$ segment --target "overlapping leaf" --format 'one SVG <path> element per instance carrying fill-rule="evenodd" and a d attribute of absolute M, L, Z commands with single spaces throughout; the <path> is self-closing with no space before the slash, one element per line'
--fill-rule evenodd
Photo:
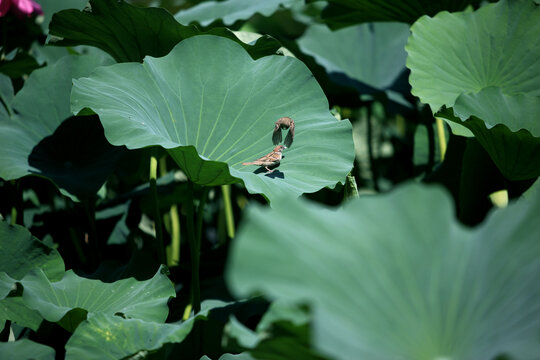
<path fill-rule="evenodd" d="M 55 360 L 55 352 L 53 348 L 35 342 L 27 339 L 22 339 L 17 341 L 4 342 L 0 342 L 0 358 L 5 359 L 30 360 Z"/>
<path fill-rule="evenodd" d="M 103 314 L 93 316 L 79 326 L 66 345 L 66 359 L 94 359 L 98 360 L 105 359 L 121 359 L 145 349 L 147 351 L 159 349 L 166 343 L 180 343 L 187 337 L 196 321 L 206 319 L 213 308 L 224 306 L 224 302 L 214 301 L 207 301 L 202 303 L 202 310 L 195 316 L 184 322 L 166 324 L 138 319 L 124 319 L 120 317 Z"/>
<path fill-rule="evenodd" d="M 69 97 L 72 77 L 84 76 L 98 66 L 111 61 L 107 56 L 66 56 L 53 65 L 34 71 L 23 87 L 7 106 L 9 111 L 0 112 L 0 177 L 6 180 L 10 180 L 33 174 L 44 176 L 51 179 L 63 190 L 71 194 L 81 197 L 94 195 L 114 168 L 118 157 L 122 154 L 122 150 L 111 146 L 105 139 L 99 122 L 89 117 L 72 118 L 66 121 L 71 115 L 69 108 Z M 12 97 L 13 89 L 7 98 Z"/>
<path fill-rule="evenodd" d="M 51 20 L 54 14 L 62 10 L 67 9 L 76 9 L 80 10 L 84 8 L 88 4 L 88 0 L 40 0 L 38 1 L 41 6 L 43 10 L 44 18 L 41 25 L 47 33 L 47 31 Z"/>
<path fill-rule="evenodd" d="M 163 322 L 166 318 L 168 313 L 167 300 L 175 295 L 174 289 L 169 279 L 159 270 L 153 278 L 145 281 L 138 281 L 132 278 L 120 280 L 113 283 L 104 283 L 98 280 L 93 280 L 79 277 L 71 270 L 66 273 L 62 280 L 55 282 L 50 282 L 41 270 L 31 272 L 21 282 L 24 288 L 23 297 L 24 302 L 27 306 L 40 312 L 45 319 L 52 322 L 62 321 L 69 330 L 73 330 L 80 321 L 84 320 L 87 311 L 90 315 L 101 313 L 112 315 L 119 313 L 127 317 L 150 321 Z"/>
<path fill-rule="evenodd" d="M 420 17 L 424 15 L 433 16 L 439 12 L 444 10 L 451 11 L 457 11 L 462 10 L 468 5 L 477 5 L 482 1 L 478 0 L 440 0 L 436 1 L 424 0 L 328 0 L 329 5 L 324 10 L 322 16 L 331 28 L 340 28 L 365 22 L 382 21 L 392 21 L 403 22 L 412 24 Z"/>
<path fill-rule="evenodd" d="M 329 74 L 335 81 L 342 82 L 348 85 L 352 85 L 362 93 L 370 93 L 387 89 L 392 86 L 399 76 L 405 70 L 406 54 L 404 48 L 409 35 L 409 28 L 407 24 L 393 23 L 376 23 L 359 25 L 336 31 L 332 31 L 323 25 L 311 25 L 298 42 L 300 48 L 304 53 L 314 56 L 315 60 L 326 69 Z M 346 75 L 350 79 L 343 79 L 342 73 Z M 354 81 L 361 83 L 356 85 Z"/>
<path fill-rule="evenodd" d="M 423 17 L 411 27 L 412 34 L 406 47 L 408 54 L 407 65 L 411 70 L 410 80 L 413 94 L 419 97 L 422 102 L 429 104 L 434 112 L 443 106 L 452 107 L 460 94 L 476 93 L 487 87 L 499 87 L 505 95 L 524 94 L 540 96 L 540 68 L 536 66 L 540 51 L 540 10 L 529 0 L 503 1 L 485 6 L 475 12 L 441 13 L 434 17 Z"/>
<path fill-rule="evenodd" d="M 311 304 L 314 314 L 314 345 L 337 359 L 367 358 L 376 360 L 394 358 L 427 360 L 447 358 L 470 360 L 490 360 L 503 353 L 517 359 L 534 358 L 540 351 L 537 334 L 540 329 L 540 286 L 536 278 L 540 268 L 540 226 L 537 220 L 540 204 L 537 198 L 515 204 L 494 213 L 477 229 L 466 229 L 454 220 L 450 197 L 440 189 L 409 185 L 388 194 L 351 201 L 338 211 L 323 208 L 304 201 L 287 201 L 274 210 L 252 207 L 246 214 L 245 221 L 233 247 L 227 276 L 229 285 L 237 295 L 244 296 L 254 291 L 261 292 L 271 297 Z"/>
<path fill-rule="evenodd" d="M 50 280 L 58 280 L 64 275 L 64 263 L 58 251 L 49 247 L 41 241 L 31 235 L 29 231 L 23 227 L 18 225 L 10 225 L 4 221 L 0 221 L 0 273 L 4 272 L 14 279 L 21 279 L 31 270 L 39 267 Z"/>
<path fill-rule="evenodd" d="M 302 1 L 300 0 L 267 0 L 263 1 L 241 0 L 227 0 L 222 2 L 213 1 L 209 1 L 201 3 L 186 10 L 181 11 L 174 16 L 176 20 L 183 24 L 197 23 L 203 26 L 207 26 L 217 20 L 221 20 L 226 25 L 231 25 L 240 20 L 247 20 L 252 16 L 257 13 L 267 16 L 271 15 L 281 7 L 289 7 Z"/>
<path fill-rule="evenodd" d="M 462 124 L 475 135 L 507 178 L 514 180 L 528 179 L 540 175 L 540 159 L 535 153 L 540 145 L 537 116 L 540 99 L 540 69 L 537 65 L 537 60 L 540 56 L 540 9 L 531 0 L 503 1 L 485 6 L 475 12 L 441 13 L 433 18 L 424 17 L 413 25 L 411 38 L 406 48 L 409 54 L 407 65 L 411 70 L 410 80 L 414 93 L 436 113 L 443 105 L 447 108 L 454 107 L 454 111 L 443 110 L 438 115 L 450 121 L 454 132 L 465 136 L 469 131 L 459 130 Z M 474 116 L 476 120 L 465 121 Z"/>
<path fill-rule="evenodd" d="M 275 53 L 280 46 L 276 40 L 268 36 L 263 36 L 253 44 L 242 43 L 229 29 L 217 28 L 204 33 L 193 26 L 184 26 L 177 22 L 169 12 L 161 8 L 139 8 L 128 4 L 123 1 L 95 0 L 90 0 L 92 12 L 72 10 L 61 11 L 53 17 L 50 27 L 50 33 L 62 39 L 53 43 L 62 46 L 87 45 L 98 47 L 113 56 L 117 62 L 142 61 L 144 57 L 148 55 L 158 57 L 166 55 L 178 42 L 196 35 L 209 34 L 225 37 L 238 42 L 255 58 Z"/>
<path fill-rule="evenodd" d="M 270 199 L 283 192 L 296 196 L 306 192 L 313 192 L 343 180 L 352 166 L 353 148 L 350 122 L 337 121 L 328 110 L 328 104 L 322 91 L 307 68 L 299 61 L 291 57 L 271 56 L 254 61 L 236 42 L 216 36 L 198 36 L 180 42 L 166 57 L 157 59 L 148 57 L 143 64 L 119 64 L 99 69 L 89 77 L 75 80 L 72 96 L 72 109 L 76 113 L 88 107 L 99 114 L 109 141 L 113 144 L 123 144 L 130 148 L 160 145 L 166 148 L 192 181 L 208 186 L 232 183 L 242 180 L 250 193 L 261 193 Z M 284 152 L 285 157 L 277 170 L 270 174 L 265 174 L 253 167 L 242 166 L 242 162 L 251 161 L 270 152 L 273 147 L 271 136 L 275 121 L 282 116 L 291 116 L 296 122 L 296 135 L 292 147 Z"/>

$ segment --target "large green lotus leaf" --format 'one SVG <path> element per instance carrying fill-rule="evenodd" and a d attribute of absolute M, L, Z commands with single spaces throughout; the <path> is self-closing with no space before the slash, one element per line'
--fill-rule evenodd
<path fill-rule="evenodd" d="M 69 329 L 73 329 L 83 319 L 88 312 L 89 316 L 99 313 L 112 315 L 120 313 L 129 318 L 135 318 L 150 321 L 164 322 L 168 314 L 167 300 L 175 295 L 174 287 L 161 268 L 152 279 L 144 281 L 138 281 L 132 278 L 120 280 L 113 283 L 104 283 L 98 280 L 93 280 L 80 277 L 70 270 L 66 272 L 62 280 L 55 282 L 50 282 L 41 270 L 33 271 L 20 281 L 24 288 L 23 299 L 27 306 L 40 312 L 43 317 L 49 321 L 54 322 L 62 320 L 64 324 L 76 324 Z M 71 311 L 75 309 L 84 311 Z"/>
<path fill-rule="evenodd" d="M 404 49 L 409 35 L 409 25 L 400 23 L 376 23 L 359 25 L 336 31 L 332 31 L 323 25 L 313 25 L 308 28 L 302 37 L 297 41 L 302 52 L 313 56 L 317 62 L 324 67 L 330 76 L 334 73 L 343 73 L 352 79 L 379 90 L 383 90 L 391 86 L 405 69 L 407 55 Z"/>
<path fill-rule="evenodd" d="M 48 278 L 54 281 L 62 278 L 65 270 L 63 261 L 58 251 L 48 246 L 36 238 L 24 227 L 17 225 L 11 225 L 4 221 L 0 221 L 0 272 L 4 272 L 14 279 L 22 279 L 31 269 L 40 268 Z"/>
<path fill-rule="evenodd" d="M 503 1 L 493 4 L 489 4 L 474 12 L 468 11 L 456 13 L 442 12 L 432 18 L 426 16 L 418 20 L 411 28 L 412 33 L 406 48 L 408 55 L 407 65 L 411 71 L 410 80 L 413 94 L 419 97 L 422 102 L 430 105 L 433 113 L 443 106 L 452 107 L 460 94 L 477 93 L 488 87 L 499 87 L 505 95 L 526 94 L 532 96 L 540 96 L 540 66 L 537 66 L 540 54 L 540 8 L 529 0 Z"/>
<path fill-rule="evenodd" d="M 43 176 L 52 180 L 64 193 L 82 197 L 94 195 L 115 167 L 117 158 L 123 154 L 122 149 L 111 146 L 103 136 L 103 130 L 97 118 L 87 117 L 70 118 L 69 98 L 72 77 L 78 77 L 86 75 L 97 66 L 111 62 L 110 58 L 104 54 L 101 56 L 66 56 L 54 64 L 35 71 L 29 77 L 10 105 L 11 113 L 0 113 L 0 177 L 6 180 L 17 179 L 31 174 Z"/>
<path fill-rule="evenodd" d="M 537 117 L 540 112 L 540 97 L 521 94 L 509 95 L 503 94 L 500 88 L 489 87 L 482 90 L 478 93 L 463 94 L 458 97 L 453 108 L 440 111 L 437 115 L 445 119 L 464 126 L 471 131 L 486 150 L 503 175 L 507 178 L 513 180 L 522 180 L 534 178 L 540 175 L 540 122 Z"/>
<path fill-rule="evenodd" d="M 32 341 L 28 339 L 21 339 L 21 340 L 6 342 L 0 342 L 0 358 L 3 359 L 32 360 L 55 360 L 55 352 L 53 348 Z"/>
<path fill-rule="evenodd" d="M 275 53 L 281 45 L 276 40 L 268 36 L 263 36 L 253 44 L 244 44 L 229 29 L 217 28 L 204 33 L 194 26 L 185 26 L 178 23 L 170 13 L 161 8 L 139 8 L 121 1 L 99 0 L 90 0 L 91 11 L 66 10 L 55 14 L 50 25 L 50 33 L 62 39 L 52 43 L 62 46 L 88 45 L 97 47 L 107 52 L 118 62 L 141 62 L 146 55 L 157 57 L 166 55 L 178 42 L 196 35 L 209 34 L 225 37 L 238 42 L 255 58 Z"/>
<path fill-rule="evenodd" d="M 450 197 L 443 189 L 408 184 L 390 193 L 352 200 L 338 210 L 325 208 L 303 200 L 287 200 L 273 210 L 255 206 L 248 209 L 232 248 L 226 277 L 232 291 L 238 296 L 245 296 L 255 291 L 273 298 L 306 303 L 313 307 L 314 345 L 336 359 L 409 359 L 428 360 L 439 359 L 490 360 L 503 353 L 515 359 L 534 359 L 540 352 L 540 342 L 536 339 L 540 328 L 540 283 L 536 280 L 540 269 L 540 249 L 539 198 L 518 202 L 491 214 L 483 224 L 474 229 L 465 228 L 456 221 Z"/>
<path fill-rule="evenodd" d="M 195 321 L 207 319 L 211 310 L 226 304 L 219 301 L 206 301 L 201 304 L 201 311 L 195 316 L 183 322 L 173 323 L 162 323 L 146 321 L 141 319 L 124 319 L 120 317 L 101 313 L 90 317 L 80 325 L 68 341 L 66 345 L 66 360 L 83 360 L 121 359 L 143 350 L 147 351 L 159 349 L 166 343 L 178 343 L 183 341 L 188 335 L 192 329 Z"/>
<path fill-rule="evenodd" d="M 192 181 L 207 186 L 233 183 L 242 180 L 250 193 L 261 193 L 270 199 L 283 192 L 295 196 L 342 182 L 351 167 L 354 154 L 350 121 L 337 121 L 328 110 L 328 104 L 323 92 L 304 64 L 292 57 L 268 56 L 255 61 L 235 42 L 217 36 L 197 36 L 181 42 L 166 56 L 158 59 L 147 57 L 144 63 L 119 64 L 98 69 L 90 77 L 75 80 L 72 95 L 72 108 L 75 113 L 89 107 L 100 116 L 108 140 L 113 144 L 122 144 L 134 149 L 158 144 L 165 147 Z M 274 122 L 282 116 L 291 116 L 296 124 L 295 139 L 291 148 L 285 150 L 280 166 L 271 174 L 266 174 L 254 166 L 241 166 L 242 162 L 254 160 L 270 152 L 274 146 L 271 139 Z"/>
<path fill-rule="evenodd" d="M 394 21 L 412 24 L 420 17 L 424 15 L 433 16 L 439 12 L 445 10 L 452 12 L 462 10 L 469 5 L 477 5 L 482 1 L 478 0 L 440 0 L 436 1 L 428 0 L 327 0 L 328 5 L 323 11 L 322 16 L 326 23 L 332 28 L 339 28 L 365 22 L 384 21 Z"/>
<path fill-rule="evenodd" d="M 301 2 L 301 0 L 267 0 L 263 1 L 243 0 L 227 0 L 225 1 L 210 1 L 204 2 L 185 10 L 180 11 L 175 15 L 175 19 L 183 24 L 197 23 L 203 26 L 207 26 L 217 20 L 221 20 L 226 25 L 231 25 L 240 20 L 247 20 L 253 15 L 258 13 L 264 16 L 270 16 L 281 7 L 289 7 L 297 3 Z"/>

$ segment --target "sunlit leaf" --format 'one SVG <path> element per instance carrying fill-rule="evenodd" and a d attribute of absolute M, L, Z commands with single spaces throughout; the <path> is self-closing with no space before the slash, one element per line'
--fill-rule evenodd
<path fill-rule="evenodd" d="M 136 353 L 141 350 L 148 351 L 158 349 L 167 343 L 180 343 L 187 337 L 196 321 L 207 319 L 211 310 L 224 305 L 223 302 L 211 301 L 202 303 L 202 310 L 195 316 L 183 322 L 165 324 L 137 319 L 124 319 L 120 317 L 104 314 L 98 314 L 90 317 L 79 326 L 66 345 L 66 360 L 86 359 L 90 360 L 115 359 L 120 359 Z"/>
<path fill-rule="evenodd" d="M 88 107 L 99 114 L 108 140 L 113 144 L 136 148 L 160 145 L 166 149 L 193 182 L 209 186 L 234 183 L 242 180 L 250 193 L 262 193 L 269 199 L 284 193 L 296 196 L 342 182 L 353 164 L 353 147 L 350 121 L 337 121 L 331 114 L 324 94 L 305 65 L 292 57 L 268 56 L 255 61 L 236 43 L 224 38 L 212 36 L 197 36 L 181 42 L 170 54 L 162 58 L 146 58 L 143 64 L 119 64 L 99 69 L 89 77 L 75 80 L 72 96 L 72 109 L 76 113 Z M 270 175 L 254 166 L 242 166 L 243 162 L 255 160 L 273 150 L 272 131 L 276 120 L 284 116 L 292 117 L 296 124 L 295 138 L 292 147 L 285 150 L 280 166 Z"/>
<path fill-rule="evenodd" d="M 99 313 L 111 315 L 120 314 L 126 317 L 150 321 L 162 322 L 166 319 L 168 312 L 167 302 L 170 297 L 174 297 L 175 293 L 171 282 L 160 269 L 152 279 L 144 281 L 138 281 L 132 278 L 120 280 L 113 283 L 104 283 L 98 280 L 92 280 L 80 277 L 71 271 L 67 271 L 63 279 L 57 282 L 50 282 L 42 271 L 38 270 L 27 275 L 21 282 L 24 288 L 23 299 L 27 306 L 40 312 L 45 319 L 52 322 L 63 320 L 63 324 L 69 324 L 68 330 L 73 330 L 80 321 L 84 320 L 87 311 L 89 316 Z"/>
<path fill-rule="evenodd" d="M 455 134 L 467 136 L 472 132 L 489 154 L 505 177 L 514 180 L 530 179 L 540 175 L 540 129 L 537 117 L 540 106 L 540 68 L 536 66 L 540 53 L 540 8 L 529 0 L 509 1 L 504 0 L 494 4 L 487 5 L 474 12 L 442 13 L 433 18 L 425 17 L 418 20 L 411 28 L 412 34 L 406 48 L 409 54 L 407 65 L 411 70 L 412 93 L 418 96 L 422 102 L 429 104 L 434 113 L 445 106 L 437 115 L 449 121 Z"/>

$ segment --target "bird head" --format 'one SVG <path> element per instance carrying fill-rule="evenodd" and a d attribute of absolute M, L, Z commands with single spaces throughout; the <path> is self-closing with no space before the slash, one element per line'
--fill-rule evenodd
<path fill-rule="evenodd" d="M 276 152 L 282 152 L 283 149 L 285 149 L 287 148 L 283 145 L 279 145 L 275 147 L 273 151 Z"/>

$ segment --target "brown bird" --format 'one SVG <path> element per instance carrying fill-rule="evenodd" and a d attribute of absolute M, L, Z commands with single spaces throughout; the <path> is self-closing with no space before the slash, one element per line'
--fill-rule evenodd
<path fill-rule="evenodd" d="M 293 120 L 289 117 L 281 117 L 276 121 L 272 136 L 273 144 L 275 145 L 279 144 L 282 140 L 282 136 L 281 131 L 283 129 L 289 129 L 289 130 L 284 142 L 287 147 L 290 147 L 293 141 L 294 137 L 295 124 Z"/>
<path fill-rule="evenodd" d="M 279 145 L 274 148 L 272 152 L 252 162 L 246 162 L 241 165 L 253 165 L 264 166 L 269 173 L 273 172 L 274 170 L 269 169 L 268 166 L 277 165 L 281 161 L 282 157 L 282 150 L 286 148 L 284 145 Z"/>

